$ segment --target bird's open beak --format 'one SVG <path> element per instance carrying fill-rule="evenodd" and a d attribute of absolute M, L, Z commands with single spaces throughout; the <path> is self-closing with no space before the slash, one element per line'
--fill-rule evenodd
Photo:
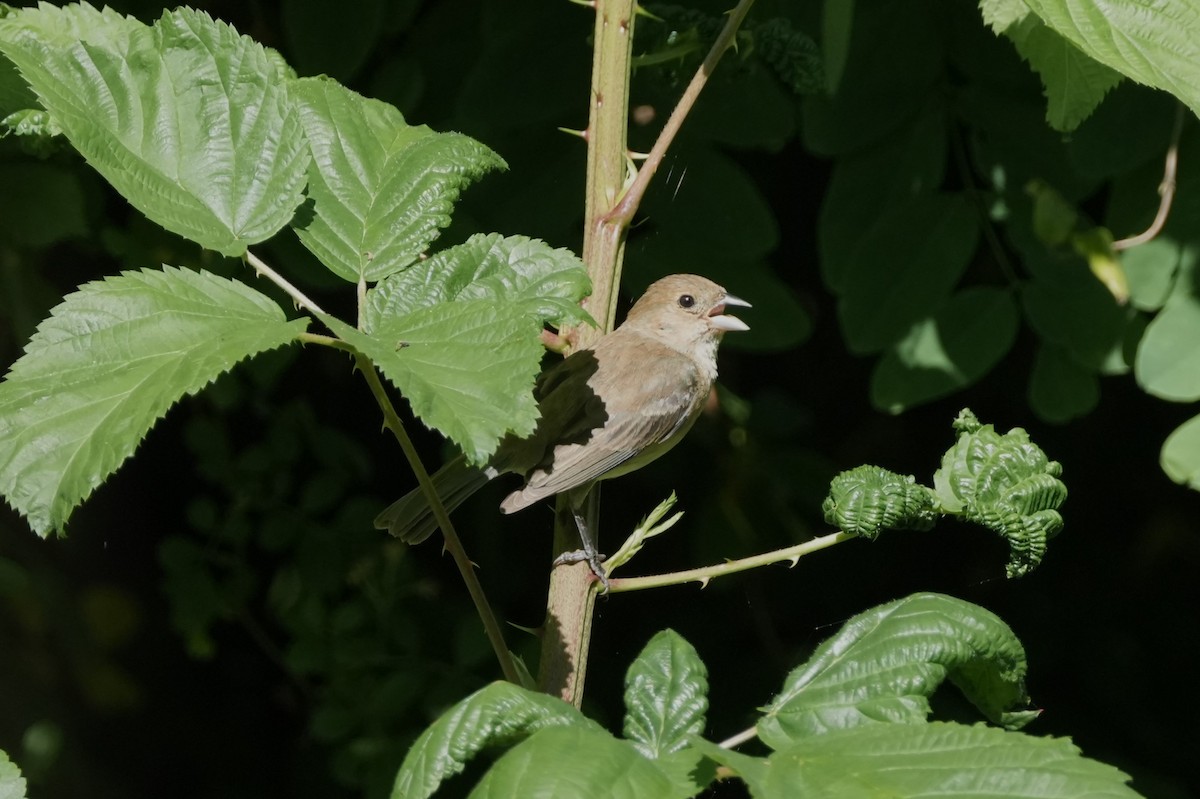
<path fill-rule="evenodd" d="M 727 306 L 752 307 L 750 303 L 733 295 L 727 294 L 708 314 L 712 326 L 723 331 L 749 331 L 749 326 L 739 319 L 724 313 Z"/>

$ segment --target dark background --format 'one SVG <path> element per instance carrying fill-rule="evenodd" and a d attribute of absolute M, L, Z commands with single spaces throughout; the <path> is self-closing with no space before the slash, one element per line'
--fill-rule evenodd
<path fill-rule="evenodd" d="M 604 487 L 606 541 L 613 541 L 673 489 L 687 515 L 674 531 L 650 543 L 626 573 L 656 573 L 782 547 L 827 531 L 818 508 L 832 474 L 870 462 L 928 481 L 952 438 L 950 422 L 963 406 L 1002 430 L 1021 425 L 1064 469 L 1066 527 L 1039 570 L 1018 581 L 1004 579 L 1005 545 L 986 530 L 946 521 L 930 533 L 886 533 L 877 542 L 852 541 L 802 560 L 716 581 L 598 600 L 585 711 L 618 730 L 623 670 L 655 631 L 672 626 L 697 648 L 711 672 L 710 737 L 718 740 L 743 729 L 810 649 L 861 609 L 918 591 L 941 591 L 982 605 L 1006 619 L 1027 647 L 1030 695 L 1045 712 L 1029 733 L 1072 737 L 1087 755 L 1118 765 L 1145 796 L 1182 797 L 1195 793 L 1190 734 L 1198 708 L 1193 682 L 1198 596 L 1200 495 L 1169 482 L 1156 463 L 1161 441 L 1193 411 L 1149 397 L 1127 375 L 1103 379 L 1099 407 L 1064 426 L 1039 421 L 1025 399 L 1036 337 L 1023 328 L 1011 352 L 977 385 L 895 417 L 871 408 L 868 390 L 874 359 L 851 356 L 842 342 L 835 301 L 817 271 L 817 220 L 832 164 L 805 146 L 806 103 L 749 57 L 713 87 L 667 163 L 630 239 L 625 284 L 634 295 L 658 274 L 689 270 L 711 275 L 758 307 L 740 314 L 754 329 L 722 347 L 722 400 L 679 447 L 648 469 Z M 409 551 L 369 528 L 372 514 L 413 482 L 391 440 L 380 434 L 377 408 L 342 354 L 299 347 L 259 358 L 173 410 L 123 468 L 75 513 L 66 538 L 40 541 L 14 512 L 0 510 L 0 746 L 22 767 L 36 796 L 316 796 L 384 793 L 408 742 L 446 705 L 498 675 L 453 567 L 433 543 Z M 509 160 L 510 170 L 467 190 L 447 242 L 480 230 L 527 234 L 578 250 L 584 145 L 554 128 L 585 126 L 591 14 L 569 3 L 422 2 L 329 4 L 297 2 L 201 5 L 284 54 L 302 75 L 327 72 L 355 89 L 397 104 L 410 121 L 474 135 Z M 0 361 L 10 362 L 56 298 L 94 277 L 163 262 L 246 274 L 145 223 L 67 151 L 47 162 L 79 184 L 80 231 L 44 242 L 0 238 L 7 301 L 0 311 Z M 537 626 L 544 611 L 550 513 L 539 507 L 506 519 L 495 513 L 503 486 L 477 496 L 457 515 L 498 615 L 520 626 Z M 964 37 L 1007 70 L 1004 79 L 1037 103 L 1039 85 L 1007 44 L 990 37 L 970 5 L 928 1 L 909 21 L 962 57 Z M 287 231 L 257 250 L 329 309 L 347 311 L 354 292 L 320 270 Z M 634 102 L 654 109 L 657 122 L 631 131 L 635 148 L 646 149 L 694 61 L 636 73 Z M 813 36 L 820 30 L 813 11 L 763 1 L 754 18 L 782 15 Z M 948 56 L 935 90 L 948 97 L 971 86 L 970 69 Z M 443 455 L 437 436 L 411 424 L 430 464 Z M 764 250 L 739 259 L 720 246 L 757 237 Z M 0 167 L 31 159 L 11 140 L 0 141 Z M 996 275 L 983 252 L 966 279 L 988 285 Z M 938 696 L 938 712 L 971 719 L 952 696 Z M 512 628 L 513 645 L 532 663 L 536 643 Z M 159 11 L 149 4 L 115 4 L 149 22 Z M 746 186 L 772 215 L 764 222 L 743 200 Z M 1084 200 L 1102 215 L 1107 188 Z M 859 15 L 880 14 L 881 4 L 863 3 Z"/>

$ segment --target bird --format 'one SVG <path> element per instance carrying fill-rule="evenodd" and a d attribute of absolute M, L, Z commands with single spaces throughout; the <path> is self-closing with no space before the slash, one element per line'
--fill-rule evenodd
<path fill-rule="evenodd" d="M 499 505 L 504 514 L 514 513 L 552 495 L 565 493 L 581 537 L 582 549 L 559 557 L 554 564 L 586 560 L 605 587 L 608 583 L 582 508 L 588 493 L 596 483 L 635 471 L 665 453 L 687 433 L 705 404 L 717 376 L 716 353 L 725 332 L 750 330 L 748 324 L 726 313 L 727 306 L 752 307 L 716 283 L 699 275 L 675 274 L 654 282 L 630 309 L 623 323 L 588 347 L 577 350 L 542 374 L 534 387 L 540 416 L 533 433 L 526 437 L 506 436 L 486 464 L 473 467 L 461 454 L 447 463 L 431 479 L 448 513 L 486 484 L 502 474 L 517 473 L 525 481 Z M 392 504 L 375 518 L 375 526 L 408 543 L 419 544 L 438 528 L 423 491 L 416 489 Z"/>

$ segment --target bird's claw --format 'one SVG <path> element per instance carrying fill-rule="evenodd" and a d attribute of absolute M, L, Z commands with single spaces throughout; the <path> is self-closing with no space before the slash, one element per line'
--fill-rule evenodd
<path fill-rule="evenodd" d="M 556 557 L 552 564 L 554 567 L 582 562 L 587 562 L 591 570 L 601 584 L 603 593 L 607 593 L 609 589 L 609 583 L 606 570 L 602 564 L 607 556 L 588 549 L 579 549 L 565 552 Z"/>

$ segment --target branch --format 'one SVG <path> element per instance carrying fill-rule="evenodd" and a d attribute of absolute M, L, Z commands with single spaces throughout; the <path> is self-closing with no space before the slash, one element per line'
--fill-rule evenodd
<path fill-rule="evenodd" d="M 291 297 L 297 306 L 314 314 L 324 314 L 323 310 L 315 303 L 252 252 L 247 250 L 244 256 L 245 260 L 255 271 L 259 275 L 265 277 L 275 284 Z"/>
<path fill-rule="evenodd" d="M 443 533 L 445 549 L 450 552 L 475 605 L 505 677 L 510 682 L 520 685 L 522 681 L 505 642 L 502 629 L 491 609 L 474 569 L 474 565 L 468 556 L 427 471 L 420 460 L 419 456 L 382 384 L 374 365 L 364 354 L 355 353 L 356 364 L 363 375 L 384 416 L 384 426 L 394 434 L 416 476 L 419 484 Z"/>
<path fill-rule="evenodd" d="M 628 578 L 612 578 L 609 582 L 609 594 L 695 582 L 700 582 L 703 588 L 711 579 L 784 561 L 790 561 L 793 566 L 803 556 L 858 537 L 858 534 L 839 531 L 794 546 L 711 566 L 651 576 Z"/>
<path fill-rule="evenodd" d="M 1178 103 L 1171 139 L 1166 153 L 1163 178 L 1159 186 L 1160 202 L 1155 218 L 1149 227 L 1140 234 L 1113 242 L 1112 249 L 1119 252 L 1149 242 L 1161 232 L 1169 215 L 1177 186 L 1176 181 L 1179 145 L 1185 118 L 1185 105 Z"/>
<path fill-rule="evenodd" d="M 753 4 L 754 0 L 741 0 L 729 14 L 729 18 L 700 67 L 683 93 L 632 183 L 619 201 L 605 217 L 605 222 L 609 224 L 617 223 L 623 227 L 628 227 L 652 179 L 667 151 L 724 53 L 732 45 L 738 29 Z"/>

